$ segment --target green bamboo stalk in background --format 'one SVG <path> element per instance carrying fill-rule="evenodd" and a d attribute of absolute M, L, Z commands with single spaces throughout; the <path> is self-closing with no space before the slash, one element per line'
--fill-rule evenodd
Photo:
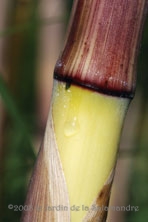
<path fill-rule="evenodd" d="M 37 160 L 29 188 L 25 205 L 29 208 L 22 214 L 22 221 L 54 221 L 58 222 L 77 221 L 105 221 L 107 214 L 106 208 L 108 205 L 116 161 L 120 136 L 126 112 L 129 104 L 134 95 L 136 82 L 136 69 L 137 55 L 145 16 L 147 8 L 147 0 L 124 1 L 120 0 L 76 0 L 74 4 L 71 19 L 63 52 L 59 58 L 55 67 L 53 93 L 51 105 L 44 138 Z M 56 207 L 60 207 L 59 211 Z"/>

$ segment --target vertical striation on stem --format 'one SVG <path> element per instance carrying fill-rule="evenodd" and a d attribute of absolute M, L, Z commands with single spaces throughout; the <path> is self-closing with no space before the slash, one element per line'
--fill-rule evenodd
<path fill-rule="evenodd" d="M 56 64 L 54 74 L 55 79 L 52 99 L 49 117 L 46 128 L 45 136 L 40 150 L 25 204 L 33 206 L 33 211 L 23 213 L 22 222 L 31 221 L 75 222 L 77 221 L 92 222 L 96 221 L 101 222 L 105 221 L 107 213 L 105 210 L 100 211 L 98 207 L 104 207 L 108 205 L 113 178 L 120 136 L 125 116 L 130 100 L 134 95 L 136 79 L 135 71 L 138 51 L 142 29 L 147 8 L 148 0 L 76 0 L 74 4 L 69 28 L 67 38 L 64 49 Z M 56 206 L 61 204 L 67 206 L 67 211 L 63 212 L 50 212 L 46 211 L 36 212 L 36 207 L 42 205 L 44 209 L 48 206 Z M 90 209 L 86 212 L 80 209 L 84 205 Z M 78 206 L 79 210 L 71 210 L 71 206 Z M 93 206 L 98 210 L 92 210 Z"/>
<path fill-rule="evenodd" d="M 73 19 L 72 17 L 66 44 L 64 50 L 56 65 L 54 77 L 59 80 L 72 82 L 76 84 L 85 86 L 104 93 L 118 96 L 129 97 L 133 97 L 136 79 L 135 70 L 140 39 L 141 34 L 147 7 L 147 0 L 104 0 L 80 0 L 75 2 L 74 12 L 72 13 Z"/>

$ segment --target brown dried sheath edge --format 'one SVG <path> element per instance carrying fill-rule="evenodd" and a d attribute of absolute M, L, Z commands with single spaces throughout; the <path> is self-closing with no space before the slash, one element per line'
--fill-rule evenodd
<path fill-rule="evenodd" d="M 147 10 L 148 0 L 76 0 L 73 9 L 72 17 L 66 42 L 63 52 L 57 62 L 54 73 L 54 78 L 71 83 L 86 87 L 107 94 L 124 97 L 133 97 L 135 89 L 136 77 L 135 69 L 136 67 L 138 50 L 145 17 Z"/>

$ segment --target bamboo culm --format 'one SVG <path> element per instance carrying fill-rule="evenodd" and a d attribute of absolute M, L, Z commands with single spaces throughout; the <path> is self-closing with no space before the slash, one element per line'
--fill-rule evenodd
<path fill-rule="evenodd" d="M 35 221 L 70 222 L 82 221 L 84 222 L 97 221 L 101 222 L 106 221 L 107 214 L 106 207 L 108 206 L 113 179 L 120 137 L 124 120 L 130 101 L 134 96 L 136 81 L 136 70 L 137 56 L 141 38 L 142 30 L 147 9 L 148 0 L 137 0 L 133 1 L 129 0 L 75 0 L 65 43 L 64 48 L 56 64 L 54 72 L 54 81 L 52 99 L 44 138 L 39 152 L 34 170 L 29 187 L 25 205 L 30 206 L 31 210 L 22 212 L 22 222 Z"/>

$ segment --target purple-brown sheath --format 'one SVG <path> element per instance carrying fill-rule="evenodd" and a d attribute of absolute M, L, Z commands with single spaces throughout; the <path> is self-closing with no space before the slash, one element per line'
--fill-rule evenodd
<path fill-rule="evenodd" d="M 147 9 L 148 0 L 75 0 L 70 23 L 64 49 L 60 57 L 57 62 L 54 73 L 54 78 L 67 83 L 67 87 L 71 84 L 75 84 L 96 91 L 110 95 L 129 98 L 133 97 L 135 89 L 136 77 L 135 73 L 136 69 L 137 56 L 145 17 Z M 61 164 L 56 143 L 53 127 L 52 118 L 49 118 L 42 147 L 40 151 L 27 196 L 26 204 L 33 206 L 33 211 L 24 212 L 22 218 L 22 222 L 35 221 L 70 222 L 70 212 L 65 212 L 61 217 L 58 213 L 47 211 L 37 212 L 35 206 L 39 205 L 43 206 L 63 204 L 68 205 L 68 197 L 64 195 L 67 193 Z M 107 206 L 108 204 L 112 181 L 114 172 L 112 172 L 98 196 L 94 202 L 95 206 Z M 106 212 L 91 212 L 90 210 L 82 222 L 106 221 Z M 47 144 L 51 144 L 49 150 Z M 52 161 L 55 163 L 54 168 Z"/>
<path fill-rule="evenodd" d="M 97 91 L 121 97 L 128 97 L 132 98 L 135 90 L 136 76 L 135 72 L 136 70 L 137 57 L 140 40 L 141 35 L 147 8 L 147 0 L 76 0 L 74 6 L 68 35 L 65 47 L 61 56 L 58 60 L 55 69 L 54 78 L 86 87 L 90 88 Z"/>

